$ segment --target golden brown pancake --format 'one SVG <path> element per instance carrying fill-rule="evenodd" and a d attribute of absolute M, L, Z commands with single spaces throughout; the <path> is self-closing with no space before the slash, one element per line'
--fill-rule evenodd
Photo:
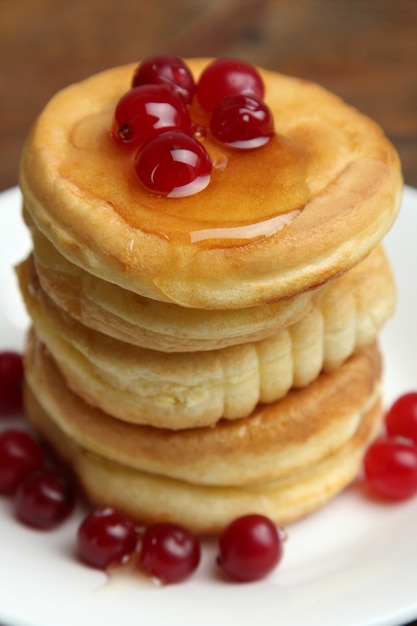
<path fill-rule="evenodd" d="M 379 248 L 360 264 L 358 270 L 352 269 L 346 282 L 341 278 L 337 279 L 340 291 L 333 289 L 332 296 L 328 292 L 329 284 L 322 287 L 273 304 L 243 309 L 223 310 L 188 309 L 175 305 L 150 300 L 95 277 L 65 260 L 36 228 L 32 228 L 36 271 L 43 288 L 59 307 L 88 327 L 125 342 L 163 352 L 186 352 L 217 349 L 225 347 L 264 339 L 294 324 L 310 312 L 316 301 L 324 309 L 328 331 L 326 339 L 328 356 L 326 360 L 330 360 L 330 350 L 341 351 L 340 333 L 332 330 L 335 324 L 339 332 L 346 324 L 346 333 L 352 333 L 352 324 L 357 324 L 358 341 L 361 346 L 373 339 L 372 335 L 393 312 L 394 300 L 394 280 L 386 257 Z M 373 304 L 370 312 L 365 313 L 371 299 Z M 343 307 L 339 304 L 343 296 Z"/>
<path fill-rule="evenodd" d="M 176 521 L 201 534 L 219 531 L 234 518 L 249 512 L 263 513 L 279 524 L 287 524 L 315 510 L 337 494 L 355 478 L 360 468 L 365 449 L 378 432 L 382 418 L 379 390 L 380 364 L 376 347 L 365 349 L 331 374 L 323 375 L 306 389 L 292 392 L 283 400 L 258 410 L 240 423 L 225 423 L 213 429 L 200 429 L 175 433 L 124 424 L 89 407 L 68 390 L 42 347 L 39 343 L 29 351 L 29 373 L 26 394 L 26 408 L 31 421 L 44 437 L 72 468 L 91 501 L 98 505 L 112 505 L 144 523 L 166 520 Z M 42 379 L 52 374 L 54 384 Z"/>
<path fill-rule="evenodd" d="M 71 389 L 91 404 L 122 420 L 160 427 L 177 429 L 213 425 L 221 418 L 236 419 L 248 415 L 258 403 L 272 402 L 284 396 L 291 387 L 304 387 L 314 380 L 323 368 L 329 371 L 339 365 L 357 349 L 374 341 L 381 327 L 394 310 L 395 289 L 388 262 L 381 248 L 377 248 L 360 264 L 330 284 L 324 293 L 320 293 L 310 311 L 300 320 L 277 334 L 259 342 L 250 342 L 213 351 L 167 354 L 121 342 L 84 326 L 55 305 L 40 286 L 31 258 L 19 268 L 20 287 L 37 333 L 48 348 Z"/>
<path fill-rule="evenodd" d="M 144 190 L 134 176 L 131 160 L 112 140 L 108 131 L 116 102 L 130 86 L 134 64 L 109 70 L 60 91 L 42 111 L 26 143 L 21 162 L 20 185 L 26 210 L 35 224 L 64 257 L 87 272 L 146 297 L 187 307 L 218 309 L 241 308 L 268 303 L 290 297 L 320 285 L 356 265 L 380 242 L 395 220 L 400 204 L 402 181 L 397 152 L 374 122 L 317 84 L 260 69 L 265 85 L 265 99 L 275 117 L 276 135 L 264 148 L 242 153 L 218 145 L 208 136 L 204 143 L 214 163 L 211 182 L 205 190 L 192 197 L 165 199 Z M 197 79 L 209 60 L 189 60 L 189 65 Z"/>
<path fill-rule="evenodd" d="M 62 430 L 83 447 L 108 458 L 141 470 L 195 483 L 225 485 L 255 484 L 283 478 L 301 470 L 334 452 L 351 438 L 357 429 L 364 411 L 374 405 L 380 394 L 381 363 L 377 348 L 373 345 L 361 351 L 332 373 L 323 374 L 303 390 L 291 390 L 282 400 L 265 405 L 258 405 L 248 417 L 233 421 L 222 420 L 215 427 L 199 428 L 176 431 L 126 423 L 116 419 L 87 403 L 69 389 L 43 344 L 32 333 L 29 339 L 26 361 L 28 384 L 46 411 Z"/>
<path fill-rule="evenodd" d="M 289 299 L 266 305 L 241 309 L 218 310 L 208 309 L 192 309 L 143 297 L 97 277 L 68 261 L 59 253 L 32 223 L 31 230 L 34 247 L 33 251 L 37 272 L 41 285 L 58 306 L 87 326 L 125 342 L 163 352 L 183 352 L 211 350 L 263 339 L 281 330 L 305 315 L 312 308 L 312 297 L 319 289 L 309 291 Z"/>

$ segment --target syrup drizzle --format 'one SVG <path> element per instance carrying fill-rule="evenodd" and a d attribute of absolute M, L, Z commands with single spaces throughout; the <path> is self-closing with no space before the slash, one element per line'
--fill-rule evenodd
<path fill-rule="evenodd" d="M 268 237 L 278 232 L 288 225 L 300 214 L 302 209 L 296 209 L 287 213 L 275 216 L 269 219 L 263 221 L 245 225 L 225 228 L 215 228 L 203 229 L 190 232 L 190 241 L 193 243 L 205 240 L 214 239 L 252 239 L 260 237 Z"/>
<path fill-rule="evenodd" d="M 243 152 L 220 146 L 208 136 L 199 139 L 204 142 L 213 162 L 212 178 L 209 185 L 197 195 L 180 198 L 162 198 L 145 190 L 135 176 L 132 165 L 133 153 L 115 144 L 109 133 L 113 105 L 80 120 L 73 128 L 69 138 L 71 149 L 63 172 L 69 179 L 83 187 L 83 179 L 99 180 L 99 185 L 89 186 L 99 198 L 113 207 L 130 226 L 169 240 L 213 247 L 232 247 L 248 241 L 271 236 L 289 226 L 300 214 L 308 200 L 309 190 L 306 181 L 307 157 L 302 147 L 291 139 L 277 134 L 264 146 L 256 150 Z M 87 156 L 80 159 L 79 151 L 85 152 Z"/>

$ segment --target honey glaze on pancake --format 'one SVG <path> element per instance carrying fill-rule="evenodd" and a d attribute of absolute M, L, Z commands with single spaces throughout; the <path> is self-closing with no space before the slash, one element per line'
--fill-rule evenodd
<path fill-rule="evenodd" d="M 108 130 L 111 122 L 114 105 L 80 120 L 73 128 L 70 135 L 70 148 L 65 163 L 61 164 L 60 173 L 77 185 L 82 180 L 93 194 L 106 202 L 110 201 L 114 209 L 129 226 L 175 241 L 203 242 L 207 246 L 217 246 L 220 240 L 222 247 L 237 245 L 243 240 L 250 240 L 274 234 L 293 221 L 305 205 L 310 195 L 306 180 L 307 153 L 296 141 L 277 133 L 264 147 L 248 150 L 235 150 L 215 142 L 209 135 L 202 140 L 211 158 L 213 165 L 210 184 L 203 192 L 183 198 L 165 198 L 147 191 L 136 177 L 133 166 L 135 151 L 115 143 Z M 227 207 L 220 199 L 227 198 Z M 119 191 L 113 203 L 115 189 Z M 97 176 L 101 182 L 97 186 Z"/>
<path fill-rule="evenodd" d="M 240 152 L 220 146 L 209 137 L 202 139 L 215 163 L 210 184 L 203 191 L 186 198 L 166 198 L 145 192 L 133 169 L 133 155 L 114 143 L 109 133 L 114 107 L 129 87 L 135 64 L 106 71 L 62 91 L 51 100 L 34 126 L 23 151 L 19 179 L 26 210 L 35 225 L 67 260 L 100 278 L 145 297 L 190 308 L 241 309 L 284 300 L 321 285 L 355 266 L 380 242 L 394 222 L 400 207 L 402 180 L 398 154 L 377 125 L 319 86 L 264 70 L 260 71 L 266 86 L 265 101 L 274 116 L 276 136 L 269 144 L 253 151 Z M 188 60 L 196 80 L 210 60 Z"/>

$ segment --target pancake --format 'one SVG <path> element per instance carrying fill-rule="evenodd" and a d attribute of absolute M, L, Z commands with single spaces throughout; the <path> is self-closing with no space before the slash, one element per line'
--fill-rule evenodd
<path fill-rule="evenodd" d="M 283 478 L 304 469 L 333 453 L 351 438 L 358 427 L 364 411 L 375 404 L 380 394 L 381 360 L 376 345 L 365 348 L 331 373 L 323 374 L 303 390 L 291 390 L 282 400 L 265 405 L 258 405 L 248 417 L 233 421 L 222 420 L 214 427 L 187 429 L 178 431 L 131 424 L 119 420 L 88 404 L 69 389 L 43 344 L 31 333 L 26 356 L 27 382 L 40 403 L 51 417 L 66 434 L 84 448 L 114 461 L 148 472 L 199 484 L 224 485 L 256 484 Z"/>
<path fill-rule="evenodd" d="M 128 343 L 165 352 L 187 352 L 217 349 L 250 341 L 256 341 L 268 337 L 300 319 L 311 309 L 314 290 L 268 305 L 240 309 L 218 310 L 186 308 L 146 298 L 96 277 L 65 259 L 31 222 L 30 228 L 34 246 L 33 253 L 40 284 L 57 305 L 86 326 Z"/>
<path fill-rule="evenodd" d="M 196 196 L 168 199 L 147 193 L 138 183 L 132 170 L 131 157 L 115 145 L 108 132 L 115 104 L 129 87 L 135 64 L 105 71 L 59 92 L 44 109 L 30 133 L 22 155 L 19 181 L 27 213 L 41 232 L 67 260 L 91 274 L 147 298 L 191 308 L 216 309 L 239 309 L 283 300 L 317 287 L 346 271 L 365 258 L 391 228 L 399 210 L 402 185 L 400 166 L 395 149 L 375 123 L 318 85 L 274 72 L 260 70 L 265 86 L 265 99 L 275 118 L 276 134 L 264 148 L 241 153 L 218 145 L 208 135 L 204 142 L 214 164 L 210 185 Z M 189 60 L 193 73 L 197 78 L 209 60 Z"/>
<path fill-rule="evenodd" d="M 91 404 L 122 420 L 165 428 L 177 429 L 213 425 L 222 418 L 235 419 L 247 416 L 258 403 L 273 402 L 284 396 L 291 387 L 305 387 L 317 377 L 322 369 L 329 371 L 336 368 L 357 349 L 374 341 L 379 330 L 395 309 L 395 288 L 389 265 L 382 248 L 377 248 L 359 265 L 331 283 L 306 316 L 279 333 L 259 342 L 250 342 L 213 351 L 166 354 L 121 342 L 84 326 L 56 306 L 40 286 L 31 258 L 18 269 L 21 291 L 38 336 L 45 343 L 71 389 Z"/>
<path fill-rule="evenodd" d="M 54 385 L 37 386 L 38 356 L 29 368 L 29 382 L 25 396 L 26 409 L 32 423 L 54 449 L 71 467 L 91 502 L 97 505 L 109 505 L 126 512 L 142 523 L 170 520 L 182 524 L 198 534 L 217 533 L 239 515 L 254 512 L 265 514 L 279 524 L 288 524 L 321 507 L 353 481 L 358 474 L 366 447 L 376 435 L 381 425 L 382 413 L 378 390 L 379 368 L 376 347 L 350 359 L 348 366 L 343 366 L 330 375 L 324 375 L 306 390 L 291 392 L 291 411 L 284 414 L 280 407 L 290 399 L 276 403 L 276 415 L 272 404 L 247 420 L 248 428 L 239 431 L 234 423 L 218 436 L 219 428 L 197 431 L 198 444 L 191 456 L 189 443 L 182 433 L 177 435 L 181 440 L 176 447 L 155 428 L 154 433 L 161 446 L 155 451 L 153 447 L 155 440 L 148 430 L 119 423 L 107 443 L 114 455 L 104 446 L 99 453 L 100 444 L 106 437 L 106 425 L 100 426 L 102 416 L 85 404 L 79 414 L 80 402 L 73 394 L 68 402 L 65 384 L 58 390 L 66 393 L 60 397 Z M 308 436 L 309 423 L 318 421 L 323 429 L 327 417 L 334 424 L 334 411 L 355 422 L 337 446 L 322 448 L 323 437 Z M 258 461 L 270 455 L 272 446 L 276 445 L 277 457 L 266 461 L 268 465 L 284 458 L 284 467 L 272 473 L 259 468 Z M 212 448 L 213 438 L 225 443 L 231 429 L 234 433 L 228 453 L 219 458 L 217 447 Z M 146 446 L 149 454 L 154 450 L 154 469 L 138 469 Z M 268 443 L 267 450 L 250 441 L 249 432 L 265 441 L 270 441 L 263 429 L 274 436 L 274 444 Z M 206 471 L 212 471 L 213 464 L 220 467 L 220 485 L 211 477 L 208 481 Z M 134 443 L 119 430 L 136 428 L 140 434 Z M 343 375 L 342 385 L 335 390 L 334 379 L 351 368 L 348 382 Z M 321 446 L 320 454 L 304 454 L 314 440 Z M 235 484 L 223 484 L 229 473 L 236 476 Z M 299 464 L 285 462 L 293 453 L 298 458 Z M 247 469 L 257 474 L 256 480 L 245 475 Z M 178 472 L 171 472 L 170 464 L 186 476 L 177 478 Z M 289 441 L 287 431 L 293 432 L 294 442 Z M 47 360 L 41 347 L 36 353 Z M 240 466 L 236 468 L 236 456 L 240 458 Z M 196 437 L 196 431 L 191 431 L 191 438 Z M 81 431 L 76 434 L 78 420 Z M 302 409 L 312 410 L 301 415 Z M 53 365 L 49 360 L 46 371 Z M 199 480 L 205 474 L 207 480 Z"/>

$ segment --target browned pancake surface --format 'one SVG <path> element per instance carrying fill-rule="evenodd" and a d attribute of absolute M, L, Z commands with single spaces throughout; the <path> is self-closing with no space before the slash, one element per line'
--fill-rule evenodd
<path fill-rule="evenodd" d="M 316 84 L 261 69 L 266 89 L 265 98 L 275 117 L 276 136 L 266 147 L 241 154 L 213 143 L 209 135 L 205 144 L 214 162 L 212 181 L 204 191 L 188 198 L 170 199 L 154 196 L 143 189 L 134 176 L 131 160 L 110 138 L 108 131 L 115 103 L 129 87 L 133 65 L 106 71 L 59 92 L 41 114 L 27 142 L 21 164 L 20 183 L 26 209 L 37 226 L 66 258 L 93 274 L 149 298 L 197 308 L 239 308 L 273 302 L 316 287 L 362 260 L 390 228 L 399 210 L 402 181 L 397 153 L 376 124 Z M 190 67 L 197 78 L 208 60 L 190 60 Z"/>

